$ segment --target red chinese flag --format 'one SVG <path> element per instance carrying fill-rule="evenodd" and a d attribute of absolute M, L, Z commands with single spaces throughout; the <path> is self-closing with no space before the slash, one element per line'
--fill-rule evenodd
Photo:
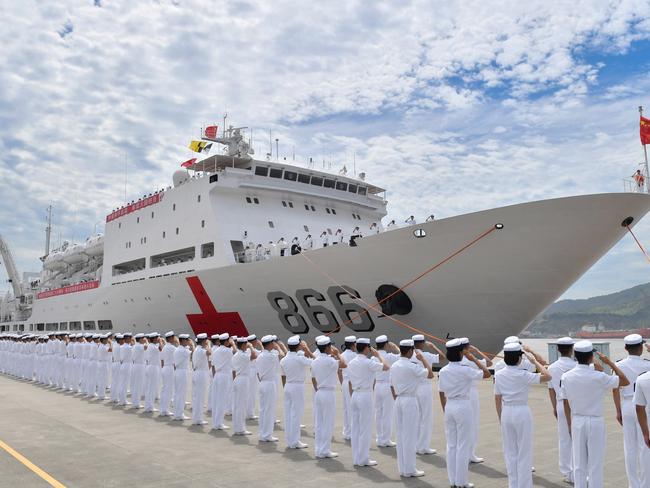
<path fill-rule="evenodd" d="M 186 161 L 181 164 L 182 167 L 184 168 L 188 168 L 192 166 L 193 166 L 197 159 L 198 158 L 193 158 L 191 159 Z"/>
<path fill-rule="evenodd" d="M 205 128 L 204 133 L 204 137 L 207 139 L 215 139 L 217 135 L 217 128 L 219 128 L 215 125 L 213 125 Z"/>
<path fill-rule="evenodd" d="M 650 119 L 640 116 L 640 137 L 642 145 L 650 144 Z"/>

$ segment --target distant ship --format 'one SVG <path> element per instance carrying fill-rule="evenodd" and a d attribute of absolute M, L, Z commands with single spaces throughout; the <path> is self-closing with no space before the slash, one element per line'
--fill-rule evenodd
<path fill-rule="evenodd" d="M 610 193 L 562 198 L 519 204 L 410 225 L 384 226 L 387 206 L 384 189 L 367 181 L 364 175 L 333 174 L 310 165 L 300 166 L 279 158 L 255 159 L 243 128 L 228 127 L 220 136 L 213 125 L 204 131 L 202 143 L 224 146 L 223 153 L 192 158 L 173 174 L 173 186 L 147 195 L 106 215 L 105 235 L 94 235 L 83 243 L 65 243 L 53 251 L 47 244 L 39 279 L 21 281 L 7 244 L 0 236 L 0 251 L 14 290 L 0 301 L 0 331 L 16 333 L 123 331 L 229 332 L 236 335 L 275 333 L 283 337 L 298 333 L 310 338 L 327 332 L 338 342 L 347 334 L 375 336 L 384 333 L 395 339 L 413 334 L 411 326 L 435 337 L 470 336 L 476 345 L 488 351 L 499 351 L 504 337 L 519 333 L 627 233 L 625 224 L 635 225 L 650 209 L 650 195 L 638 193 Z M 427 203 L 429 196 L 413 194 L 412 199 Z M 408 178 L 395 169 L 395 181 Z"/>
<path fill-rule="evenodd" d="M 650 328 L 639 328 L 641 329 L 629 330 L 621 330 L 599 331 L 580 331 L 576 333 L 576 337 L 586 339 L 616 338 L 623 338 L 630 334 L 639 334 L 645 338 L 650 338 Z"/>

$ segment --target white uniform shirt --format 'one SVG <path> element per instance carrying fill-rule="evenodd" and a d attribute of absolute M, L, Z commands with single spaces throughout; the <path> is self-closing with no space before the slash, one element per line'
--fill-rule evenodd
<path fill-rule="evenodd" d="M 192 363 L 194 370 L 208 371 L 209 367 L 208 366 L 208 361 L 207 350 L 202 346 L 198 346 L 194 351 L 192 355 Z"/>
<path fill-rule="evenodd" d="M 419 350 L 424 357 L 426 359 L 430 366 L 432 366 L 439 363 L 439 355 L 424 351 Z M 416 358 L 415 353 L 410 360 L 424 369 L 424 366 L 421 361 Z M 421 378 L 421 384 L 428 385 L 429 378 L 427 378 L 428 374 Z"/>
<path fill-rule="evenodd" d="M 641 406 L 645 406 L 647 414 L 650 410 L 650 372 L 646 372 L 637 378 L 634 396 L 634 401 L 636 405 Z"/>
<path fill-rule="evenodd" d="M 390 366 L 400 359 L 400 354 L 390 353 L 384 350 L 379 350 L 378 352 L 382 357 L 385 362 Z M 389 382 L 390 378 L 390 370 L 385 371 L 383 370 L 376 373 L 376 382 Z"/>
<path fill-rule="evenodd" d="M 211 358 L 211 362 L 216 371 L 216 374 L 223 373 L 230 374 L 233 368 L 232 367 L 233 353 L 231 348 L 221 345 L 215 350 L 214 349 Z"/>
<path fill-rule="evenodd" d="M 571 409 L 572 415 L 595 416 L 603 416 L 603 401 L 604 395 L 607 391 L 618 387 L 619 383 L 619 378 L 615 375 L 609 375 L 591 368 L 587 365 L 579 364 L 574 368 L 563 375 L 561 381 L 562 397 L 569 401 Z"/>
<path fill-rule="evenodd" d="M 148 347 L 145 353 L 145 359 L 148 365 L 154 365 L 160 367 L 161 354 L 158 343 L 151 343 Z"/>
<path fill-rule="evenodd" d="M 279 352 L 276 350 L 268 350 L 264 349 L 259 355 L 255 361 L 255 368 L 260 382 L 261 381 L 271 381 L 275 382 L 278 380 L 280 373 L 280 365 Z"/>
<path fill-rule="evenodd" d="M 251 354 L 250 350 L 243 351 L 238 349 L 237 352 L 233 355 L 232 360 L 232 367 L 235 372 L 236 376 L 248 376 L 248 371 L 251 365 L 251 359 L 250 361 Z"/>
<path fill-rule="evenodd" d="M 428 375 L 428 371 L 421 366 L 421 364 L 416 363 L 405 357 L 400 357 L 400 359 L 391 366 L 390 373 L 390 383 L 394 390 L 397 396 L 415 396 L 422 379 L 426 379 Z"/>
<path fill-rule="evenodd" d="M 495 395 L 501 395 L 503 405 L 527 405 L 530 384 L 539 384 L 541 379 L 541 374 L 537 373 L 532 373 L 517 366 L 507 366 L 499 371 L 495 374 L 495 380 L 494 389 Z"/>
<path fill-rule="evenodd" d="M 190 347 L 186 346 L 179 346 L 175 348 L 173 356 L 173 362 L 176 369 L 187 369 L 189 365 L 189 361 L 191 353 Z"/>
<path fill-rule="evenodd" d="M 373 386 L 377 372 L 381 371 L 383 368 L 383 364 L 374 358 L 370 359 L 363 354 L 358 354 L 348 365 L 347 369 L 350 383 L 352 387 L 353 391 L 370 391 Z"/>
<path fill-rule="evenodd" d="M 552 378 L 548 383 L 548 388 L 555 390 L 557 402 L 563 400 L 560 382 L 563 374 L 572 369 L 577 365 L 577 361 L 568 357 L 560 357 L 547 368 L 552 377 Z"/>
<path fill-rule="evenodd" d="M 67 356 L 69 359 L 73 358 L 75 345 L 76 343 L 71 342 L 66 345 Z"/>
<path fill-rule="evenodd" d="M 177 347 L 170 343 L 166 343 L 163 348 L 161 354 L 161 361 L 164 361 L 164 366 L 173 366 L 174 362 L 174 352 Z"/>
<path fill-rule="evenodd" d="M 132 356 L 133 348 L 130 344 L 125 342 L 125 343 L 120 346 L 120 361 L 124 364 L 130 364 L 132 361 Z"/>
<path fill-rule="evenodd" d="M 348 364 L 356 357 L 357 353 L 354 351 L 350 349 L 346 349 L 346 350 L 342 352 L 342 356 L 346 364 Z M 348 375 L 347 368 L 342 369 L 342 376 L 344 381 L 349 379 Z"/>
<path fill-rule="evenodd" d="M 132 356 L 132 360 L 133 364 L 140 365 L 144 365 L 145 361 L 145 352 L 144 345 L 140 343 L 136 343 L 133 347 Z"/>
<path fill-rule="evenodd" d="M 630 383 L 629 385 L 621 388 L 621 397 L 632 399 L 634 395 L 634 386 L 638 376 L 650 370 L 650 361 L 639 356 L 628 356 L 628 357 L 617 362 L 617 366 L 621 369 Z"/>
<path fill-rule="evenodd" d="M 282 375 L 286 377 L 286 383 L 304 383 L 306 371 L 310 367 L 313 360 L 304 356 L 302 352 L 300 353 L 289 351 L 285 357 L 280 362 Z"/>
<path fill-rule="evenodd" d="M 102 363 L 107 362 L 110 360 L 109 346 L 108 344 L 102 344 L 100 343 L 97 350 L 97 360 Z"/>
<path fill-rule="evenodd" d="M 439 375 L 438 390 L 444 393 L 447 399 L 469 399 L 469 393 L 475 381 L 483 378 L 483 371 L 479 369 L 473 368 L 460 362 L 451 362 L 440 370 Z"/>
<path fill-rule="evenodd" d="M 117 341 L 113 340 L 112 343 L 112 361 L 114 362 L 118 362 L 119 364 L 119 349 L 120 345 Z"/>
<path fill-rule="evenodd" d="M 318 388 L 335 388 L 338 383 L 338 377 L 339 361 L 327 354 L 321 353 L 311 364 L 311 372 L 312 376 L 316 381 Z"/>

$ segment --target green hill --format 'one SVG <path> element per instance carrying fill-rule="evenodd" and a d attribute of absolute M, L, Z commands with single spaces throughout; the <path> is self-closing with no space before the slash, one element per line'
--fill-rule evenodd
<path fill-rule="evenodd" d="M 556 335 L 573 333 L 579 331 L 583 325 L 593 325 L 601 327 L 606 330 L 626 330 L 650 326 L 650 282 L 612 294 L 577 300 L 561 300 L 552 305 L 527 328 L 526 335 Z"/>

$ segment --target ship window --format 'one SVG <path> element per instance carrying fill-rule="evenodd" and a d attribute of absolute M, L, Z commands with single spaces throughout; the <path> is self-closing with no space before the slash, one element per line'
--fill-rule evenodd
<path fill-rule="evenodd" d="M 252 204 L 252 201 L 250 197 L 246 197 L 246 202 L 250 204 L 251 202 Z"/>
<path fill-rule="evenodd" d="M 117 276 L 137 271 L 145 270 L 146 262 L 145 258 L 138 259 L 114 265 L 112 269 L 112 275 Z"/>
<path fill-rule="evenodd" d="M 59 330 L 64 331 L 66 331 L 68 328 L 68 323 L 66 322 L 61 322 L 59 325 Z"/>
<path fill-rule="evenodd" d="M 176 204 L 173 204 L 173 211 L 177 210 L 176 209 Z"/>
<path fill-rule="evenodd" d="M 309 229 L 307 225 L 304 225 L 303 227 L 305 232 L 309 232 Z"/>
<path fill-rule="evenodd" d="M 153 220 L 154 216 L 154 212 L 151 212 L 151 217 Z"/>
<path fill-rule="evenodd" d="M 314 176 L 312 176 L 311 179 L 311 184 L 315 186 L 319 186 L 319 187 L 323 185 L 323 178 Z"/>
<path fill-rule="evenodd" d="M 274 228 L 274 224 L 273 221 L 268 221 L 268 224 L 270 228 Z"/>
<path fill-rule="evenodd" d="M 30 324 L 29 329 L 29 331 L 33 331 L 34 329 L 34 324 Z"/>
<path fill-rule="evenodd" d="M 288 202 L 290 208 L 294 208 L 293 202 Z"/>
<path fill-rule="evenodd" d="M 351 184 L 350 184 L 348 188 L 348 191 L 352 193 L 357 193 L 357 185 Z"/>
<path fill-rule="evenodd" d="M 358 190 L 358 194 L 361 195 L 366 195 L 367 190 L 366 187 L 359 187 Z"/>
<path fill-rule="evenodd" d="M 144 236 L 144 242 L 146 245 L 147 240 L 146 236 L 145 238 Z"/>
<path fill-rule="evenodd" d="M 354 220 L 355 219 L 358 218 L 355 216 L 357 215 L 353 213 L 352 215 Z"/>
<path fill-rule="evenodd" d="M 179 229 L 178 226 L 175 230 L 176 235 L 179 235 Z"/>
<path fill-rule="evenodd" d="M 209 242 L 211 243 L 202 244 L 201 247 L 201 257 L 204 258 L 209 258 L 214 256 L 214 242 Z"/>
<path fill-rule="evenodd" d="M 202 220 L 201 223 L 201 227 L 204 228 L 205 226 L 205 220 Z"/>
<path fill-rule="evenodd" d="M 265 178 L 268 174 L 268 167 L 260 166 L 256 166 L 255 170 L 255 174 L 259 176 L 265 176 Z"/>
<path fill-rule="evenodd" d="M 166 236 L 166 232 L 164 230 L 162 234 L 163 240 Z"/>
<path fill-rule="evenodd" d="M 326 208 L 326 213 L 329 214 L 331 213 L 329 208 Z"/>
<path fill-rule="evenodd" d="M 282 201 L 282 203 L 283 207 L 287 207 L 287 205 L 286 201 Z"/>
<path fill-rule="evenodd" d="M 58 323 L 46 323 L 45 331 L 57 331 L 58 329 Z"/>
<path fill-rule="evenodd" d="M 306 211 L 307 210 L 308 211 L 309 210 L 309 206 L 306 204 L 304 206 Z"/>
<path fill-rule="evenodd" d="M 70 324 L 70 330 L 73 331 L 77 331 L 81 330 L 81 322 L 77 321 L 72 321 L 68 324 Z"/>
<path fill-rule="evenodd" d="M 282 176 L 282 170 L 280 169 L 272 168 L 271 167 L 269 176 L 272 178 L 281 178 Z"/>
<path fill-rule="evenodd" d="M 22 331 L 20 332 L 24 331 L 24 329 L 25 325 L 23 324 L 21 324 L 17 327 L 19 327 L 19 331 Z"/>
<path fill-rule="evenodd" d="M 330 210 L 332 211 L 332 214 L 336 215 L 336 210 L 334 209 Z"/>
<path fill-rule="evenodd" d="M 253 200 L 255 204 L 259 204 L 260 203 L 258 198 L 253 198 Z"/>
<path fill-rule="evenodd" d="M 297 179 L 297 173 L 290 171 L 285 171 L 284 175 L 284 179 L 290 181 L 296 181 Z"/>
<path fill-rule="evenodd" d="M 136 222 L 136 223 L 140 223 L 140 217 L 137 217 Z"/>
<path fill-rule="evenodd" d="M 101 330 L 112 330 L 113 328 L 112 321 L 110 320 L 98 320 L 97 325 L 98 323 L 98 329 Z"/>
<path fill-rule="evenodd" d="M 209 181 L 211 183 L 218 182 L 218 174 L 213 174 L 215 175 L 211 175 Z"/>
<path fill-rule="evenodd" d="M 361 216 L 358 214 L 357 213 L 357 218 L 358 220 L 362 220 Z"/>
<path fill-rule="evenodd" d="M 201 195 L 198 195 L 197 198 L 197 202 L 200 203 L 201 201 Z"/>
<path fill-rule="evenodd" d="M 341 191 L 345 191 L 347 187 L 347 183 L 339 181 L 337 181 L 336 184 L 336 189 Z"/>
<path fill-rule="evenodd" d="M 311 206 L 311 210 L 315 212 L 316 210 L 314 206 L 312 204 Z"/>
<path fill-rule="evenodd" d="M 192 261 L 195 257 L 195 247 L 189 247 L 152 256 L 150 257 L 150 267 L 153 268 Z"/>
<path fill-rule="evenodd" d="M 308 175 L 302 174 L 298 174 L 298 182 L 304 183 L 307 184 L 310 182 L 310 176 Z"/>
<path fill-rule="evenodd" d="M 86 330 L 95 330 L 96 328 L 95 322 L 93 321 L 84 321 L 83 324 L 83 329 Z"/>
<path fill-rule="evenodd" d="M 330 179 L 324 179 L 324 187 L 327 188 L 334 188 L 335 184 L 335 181 Z"/>

